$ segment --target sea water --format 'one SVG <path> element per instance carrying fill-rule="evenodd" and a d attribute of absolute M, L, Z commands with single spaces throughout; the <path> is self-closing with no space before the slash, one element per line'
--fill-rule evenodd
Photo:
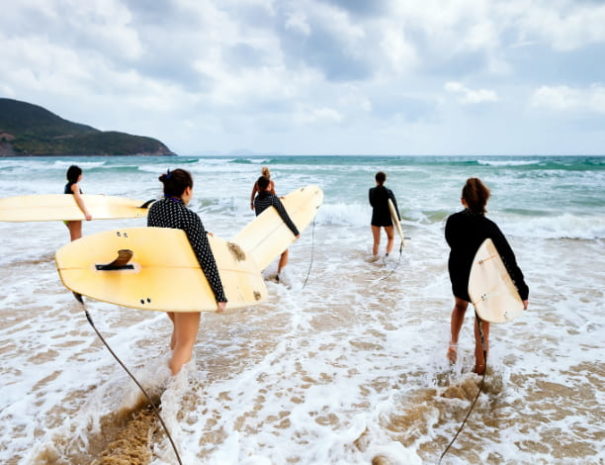
<path fill-rule="evenodd" d="M 460 338 L 458 363 L 451 368 L 446 360 L 452 298 L 447 270 L 448 248 L 443 238 L 446 216 L 461 209 L 460 192 L 467 177 L 480 177 L 492 191 L 488 216 L 498 224 L 510 242 L 530 288 L 530 308 L 514 322 L 492 326 L 487 378 L 467 423 L 442 464 L 602 464 L 605 460 L 605 253 L 605 157 L 447 157 L 273 156 L 269 157 L 112 157 L 8 158 L 0 160 L 0 196 L 63 193 L 66 167 L 76 163 L 84 169 L 83 192 L 146 199 L 161 197 L 160 173 L 179 167 L 192 172 L 195 182 L 191 209 L 200 214 L 206 229 L 227 240 L 255 217 L 249 206 L 250 191 L 262 165 L 270 166 L 278 195 L 312 183 L 320 185 L 326 196 L 315 222 L 291 248 L 286 285 L 268 281 L 269 299 L 258 306 L 216 314 L 204 314 L 192 361 L 175 378 L 168 375 L 170 324 L 165 314 L 128 309 L 89 300 L 85 303 L 99 331 L 152 396 L 161 401 L 161 413 L 185 464 L 252 465 L 286 464 L 415 465 L 436 463 L 462 422 L 481 383 L 473 372 L 472 309 L 468 311 Z M 68 230 L 62 223 L 0 223 L 0 464 L 178 463 L 169 442 L 150 413 L 137 388 L 93 333 L 80 306 L 61 284 L 53 262 L 54 252 L 68 241 Z M 377 170 L 383 170 L 397 198 L 409 239 L 403 252 L 370 264 L 371 242 L 369 194 Z M 146 225 L 144 219 L 87 222 L 83 225 L 84 235 L 111 229 Z"/>

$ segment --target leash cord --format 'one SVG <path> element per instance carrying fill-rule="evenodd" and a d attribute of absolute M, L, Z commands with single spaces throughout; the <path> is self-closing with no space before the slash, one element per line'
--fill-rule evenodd
<path fill-rule="evenodd" d="M 90 324 L 102 342 L 111 354 L 136 384 L 149 402 L 155 415 L 161 424 L 170 442 L 176 456 L 179 464 L 182 465 L 181 459 L 175 444 L 168 430 L 168 429 L 154 403 L 146 391 L 132 373 L 128 369 L 111 348 L 96 327 L 87 309 L 81 296 L 74 293 L 77 299 L 82 305 L 87 319 Z"/>
<path fill-rule="evenodd" d="M 483 389 L 484 384 L 487 371 L 487 349 L 483 332 L 482 325 L 481 326 L 482 320 L 475 311 L 475 313 L 478 325 L 480 337 L 483 353 L 485 365 L 485 369 L 480 382 L 478 391 L 464 419 L 456 432 L 454 436 L 444 451 L 439 458 L 438 465 L 440 465 L 444 457 L 447 453 L 458 437 L 465 425 Z"/>
<path fill-rule="evenodd" d="M 307 274 L 302 287 L 304 289 L 310 276 L 310 275 L 314 260 L 314 256 L 315 230 L 315 219 L 313 220 L 312 229 L 312 235 L 311 252 L 311 256 Z"/>

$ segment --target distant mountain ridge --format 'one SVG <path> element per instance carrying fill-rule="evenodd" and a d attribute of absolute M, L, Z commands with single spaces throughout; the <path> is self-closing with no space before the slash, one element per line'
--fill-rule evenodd
<path fill-rule="evenodd" d="M 139 136 L 113 131 L 101 131 L 90 126 L 68 121 L 49 111 L 40 106 L 12 99 L 0 98 L 0 156 L 39 155 L 174 155 L 166 145 L 154 138 Z"/>

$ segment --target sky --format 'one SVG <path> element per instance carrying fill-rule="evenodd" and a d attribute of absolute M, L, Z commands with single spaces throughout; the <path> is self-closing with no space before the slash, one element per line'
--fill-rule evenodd
<path fill-rule="evenodd" d="M 0 0 L 0 96 L 38 104 L 66 119 L 95 127 L 158 138 L 176 153 L 184 155 L 288 154 L 519 155 L 605 154 L 605 0 L 85 0 Z"/>

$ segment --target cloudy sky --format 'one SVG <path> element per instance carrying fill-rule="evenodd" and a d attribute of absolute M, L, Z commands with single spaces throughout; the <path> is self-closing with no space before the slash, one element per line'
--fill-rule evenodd
<path fill-rule="evenodd" d="M 159 138 L 178 154 L 601 154 L 605 153 L 605 1 L 599 0 L 0 0 L 0 96 L 37 103 L 69 120 L 85 123 L 103 130 L 117 130 Z"/>

